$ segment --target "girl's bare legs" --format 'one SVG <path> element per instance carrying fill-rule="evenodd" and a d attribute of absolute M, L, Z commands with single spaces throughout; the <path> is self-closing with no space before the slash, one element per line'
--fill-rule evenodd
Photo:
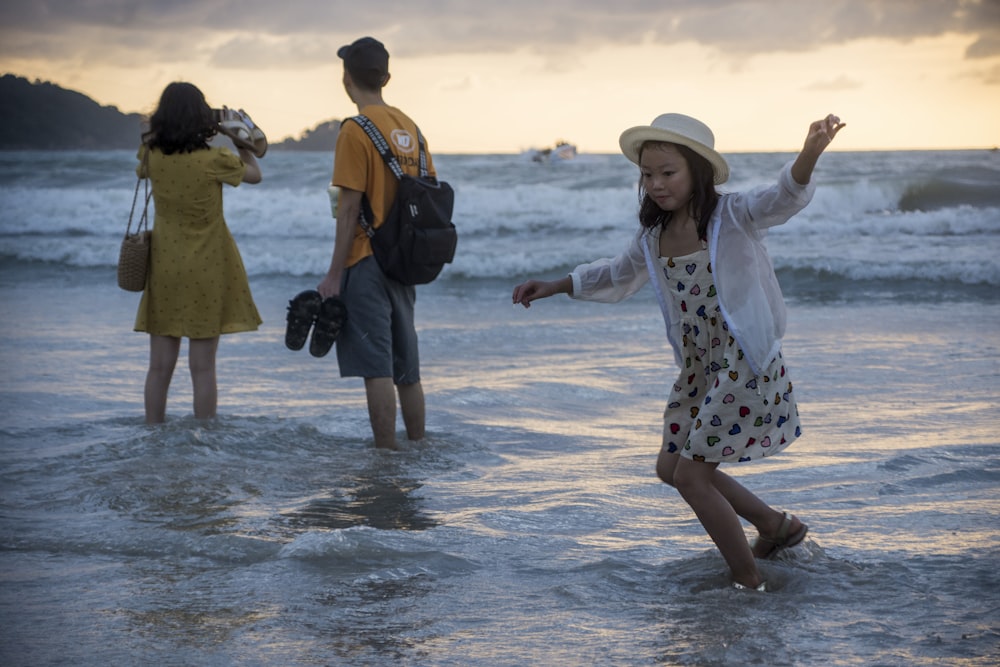
<path fill-rule="evenodd" d="M 714 485 L 726 498 L 737 514 L 754 525 L 760 535 L 767 538 L 774 538 L 778 533 L 784 517 L 783 512 L 775 510 L 731 477 L 720 471 L 716 470 L 713 480 Z M 790 532 L 795 533 L 801 525 L 801 521 L 793 515 Z M 765 543 L 762 550 L 768 550 L 772 547 Z M 754 557 L 762 557 L 763 554 L 754 553 Z"/>
<path fill-rule="evenodd" d="M 144 397 L 146 424 L 153 424 L 162 423 L 165 419 L 167 396 L 170 384 L 180 349 L 180 338 L 150 334 L 150 360 L 145 384 Z"/>
<path fill-rule="evenodd" d="M 699 520 L 722 554 L 732 573 L 734 581 L 751 588 L 759 586 L 763 581 L 749 544 L 746 539 L 740 519 L 733 507 L 715 485 L 713 480 L 718 464 L 695 461 L 679 457 L 673 476 L 674 485 L 683 498 L 694 511 Z"/>
<path fill-rule="evenodd" d="M 219 341 L 219 336 L 213 338 L 199 339 L 191 339 L 189 345 L 189 366 L 192 380 L 193 390 L 194 416 L 198 419 L 208 419 L 216 417 L 217 403 L 216 355 Z"/>
<path fill-rule="evenodd" d="M 697 465 L 712 466 L 711 483 L 726 501 L 735 513 L 753 524 L 759 533 L 765 537 L 772 537 L 777 534 L 784 515 L 776 510 L 752 493 L 740 483 L 711 464 L 702 464 Z M 679 455 L 661 451 L 656 463 L 656 473 L 663 481 L 672 486 L 676 486 L 675 477 L 679 463 L 683 460 Z M 737 567 L 741 566 L 742 549 L 734 549 L 733 553 L 737 560 Z M 796 525 L 802 523 L 797 519 L 793 519 L 792 530 L 797 530 Z M 740 541 L 746 542 L 742 527 L 740 527 Z M 723 550 L 723 556 L 729 564 L 730 559 Z M 736 578 L 739 582 L 745 585 L 749 582 Z M 735 578 L 737 570 L 730 564 Z M 715 541 L 715 535 L 709 534 Z M 722 551 L 722 544 L 718 549 Z M 693 464 L 697 462 L 687 461 Z"/>

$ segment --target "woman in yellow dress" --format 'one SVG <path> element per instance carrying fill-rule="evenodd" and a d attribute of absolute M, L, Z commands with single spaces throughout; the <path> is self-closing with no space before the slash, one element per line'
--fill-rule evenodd
<path fill-rule="evenodd" d="M 241 256 L 223 216 L 222 184 L 259 183 L 263 175 L 252 150 L 238 147 L 238 156 L 226 148 L 208 146 L 208 142 L 220 129 L 200 89 L 189 83 L 170 83 L 163 92 L 138 153 L 137 175 L 151 180 L 155 212 L 151 246 L 150 271 L 136 317 L 135 330 L 150 334 L 150 358 L 144 393 L 146 423 L 153 424 L 165 421 L 167 395 L 183 337 L 189 338 L 189 364 L 193 387 L 194 416 L 202 420 L 215 417 L 217 405 L 216 355 L 220 334 L 256 330 L 262 321 L 253 300 Z"/>

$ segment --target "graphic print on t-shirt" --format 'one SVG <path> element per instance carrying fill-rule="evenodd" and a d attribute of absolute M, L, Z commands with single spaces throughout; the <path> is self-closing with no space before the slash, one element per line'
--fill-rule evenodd
<path fill-rule="evenodd" d="M 410 153 L 413 149 L 414 143 L 412 135 L 404 129 L 394 129 L 391 133 L 391 139 L 393 143 L 398 149 L 404 153 Z"/>

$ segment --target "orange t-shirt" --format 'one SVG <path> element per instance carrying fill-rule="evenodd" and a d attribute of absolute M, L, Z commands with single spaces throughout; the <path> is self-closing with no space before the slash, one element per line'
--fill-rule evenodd
<path fill-rule="evenodd" d="M 389 213 L 396 194 L 398 182 L 361 126 L 355 122 L 346 120 L 342 123 L 336 145 L 332 185 L 364 193 L 370 204 L 374 218 L 373 227 L 378 228 Z M 398 108 L 384 105 L 369 105 L 360 111 L 372 121 L 389 143 L 394 155 L 405 172 L 415 176 L 419 174 L 419 152 L 416 124 Z M 372 253 L 370 241 L 359 224 L 346 264 L 348 268 Z M 427 167 L 430 175 L 435 176 L 431 155 L 427 152 Z"/>

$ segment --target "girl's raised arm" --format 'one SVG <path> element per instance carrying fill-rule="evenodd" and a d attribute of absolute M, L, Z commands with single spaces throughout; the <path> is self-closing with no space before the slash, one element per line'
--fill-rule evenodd
<path fill-rule="evenodd" d="M 811 123 L 803 148 L 792 167 L 791 173 L 796 182 L 803 185 L 808 184 L 819 157 L 831 142 L 836 135 L 847 124 L 841 122 L 838 116 L 830 114 L 825 118 Z"/>

